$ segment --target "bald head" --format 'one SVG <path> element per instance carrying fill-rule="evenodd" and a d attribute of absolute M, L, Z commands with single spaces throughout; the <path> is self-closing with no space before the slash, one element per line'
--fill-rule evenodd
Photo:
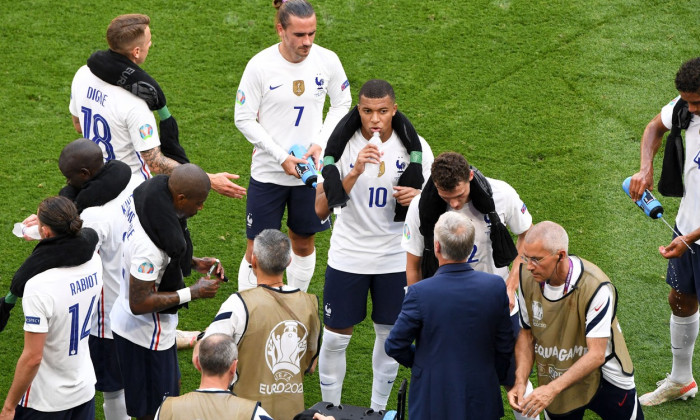
<path fill-rule="evenodd" d="M 176 167 L 171 174 L 168 185 L 171 190 L 174 194 L 196 195 L 197 194 L 208 194 L 211 187 L 209 178 L 205 171 L 195 164 L 188 163 Z"/>
<path fill-rule="evenodd" d="M 179 217 L 192 217 L 202 208 L 211 187 L 211 184 L 207 173 L 195 164 L 188 163 L 176 167 L 170 176 L 168 184 L 169 189 L 173 197 L 173 202 Z"/>
<path fill-rule="evenodd" d="M 200 342 L 199 349 L 199 362 L 202 373 L 211 376 L 223 376 L 230 370 L 233 364 L 238 358 L 238 349 L 231 335 L 216 333 L 205 338 Z"/>
<path fill-rule="evenodd" d="M 95 143 L 83 137 L 72 142 L 65 146 L 60 155 L 58 164 L 61 172 L 66 178 L 69 185 L 80 189 L 84 183 L 93 177 L 104 166 L 104 162 L 101 148 Z"/>
<path fill-rule="evenodd" d="M 551 252 L 566 251 L 568 254 L 568 235 L 564 228 L 555 222 L 547 221 L 543 221 L 532 226 L 527 233 L 525 237 L 525 244 L 532 244 L 540 242 L 544 248 Z"/>

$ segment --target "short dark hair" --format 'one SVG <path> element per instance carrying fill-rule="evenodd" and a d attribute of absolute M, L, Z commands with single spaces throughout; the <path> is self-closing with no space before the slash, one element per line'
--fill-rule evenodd
<path fill-rule="evenodd" d="M 313 16 L 315 13 L 313 6 L 306 0 L 273 0 L 273 6 L 277 9 L 276 22 L 280 23 L 281 27 L 286 29 L 289 24 L 290 16 L 295 16 L 299 18 L 307 18 Z"/>
<path fill-rule="evenodd" d="M 108 27 L 106 37 L 110 49 L 121 54 L 126 54 L 133 44 L 142 37 L 143 37 L 146 29 L 150 25 L 150 20 L 149 16 L 141 14 L 124 14 L 113 19 Z"/>
<path fill-rule="evenodd" d="M 66 197 L 57 196 L 47 198 L 40 203 L 37 216 L 41 224 L 49 227 L 57 235 L 62 235 L 77 236 L 80 232 L 83 222 L 74 203 Z"/>
<path fill-rule="evenodd" d="M 383 98 L 389 96 L 395 102 L 395 94 L 393 88 L 391 84 L 384 80 L 378 79 L 370 79 L 361 87 L 358 98 L 363 96 L 367 98 Z"/>
<path fill-rule="evenodd" d="M 684 62 L 676 74 L 675 81 L 676 89 L 680 92 L 699 93 L 700 89 L 700 56 Z"/>
<path fill-rule="evenodd" d="M 437 188 L 448 191 L 453 190 L 461 182 L 469 182 L 470 172 L 469 164 L 466 158 L 460 154 L 455 152 L 444 152 L 434 159 L 431 169 L 431 174 L 433 182 Z"/>

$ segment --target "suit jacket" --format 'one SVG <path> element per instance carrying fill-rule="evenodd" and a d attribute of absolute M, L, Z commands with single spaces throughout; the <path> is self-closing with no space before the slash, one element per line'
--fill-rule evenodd
<path fill-rule="evenodd" d="M 385 343 L 386 352 L 400 363 L 412 369 L 411 385 L 409 393 L 409 418 L 414 419 L 496 419 L 504 415 L 499 383 L 505 377 L 514 348 L 514 339 L 505 284 L 501 277 L 473 270 L 467 263 L 441 265 L 433 277 L 421 281 L 408 288 L 400 314 Z"/>

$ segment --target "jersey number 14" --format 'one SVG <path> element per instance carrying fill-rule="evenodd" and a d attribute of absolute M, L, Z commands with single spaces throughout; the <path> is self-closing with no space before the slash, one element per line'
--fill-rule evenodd
<path fill-rule="evenodd" d="M 81 331 L 79 333 L 79 326 L 80 320 L 79 311 L 80 313 L 79 302 L 69 307 L 69 310 L 71 317 L 70 340 L 69 345 L 69 356 L 77 355 L 78 349 L 79 341 L 89 336 L 90 334 L 91 316 L 96 296 L 93 296 L 82 325 Z"/>

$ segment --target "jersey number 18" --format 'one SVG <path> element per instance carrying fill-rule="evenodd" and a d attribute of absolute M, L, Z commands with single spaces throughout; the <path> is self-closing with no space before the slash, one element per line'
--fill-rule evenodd
<path fill-rule="evenodd" d="M 104 147 L 106 155 L 106 161 L 114 160 L 115 156 L 111 142 L 111 134 L 109 126 L 105 118 L 99 114 L 92 114 L 92 109 L 84 106 L 80 108 L 84 116 L 83 129 L 83 136 Z M 91 128 L 92 130 L 92 138 L 91 135 Z"/>

